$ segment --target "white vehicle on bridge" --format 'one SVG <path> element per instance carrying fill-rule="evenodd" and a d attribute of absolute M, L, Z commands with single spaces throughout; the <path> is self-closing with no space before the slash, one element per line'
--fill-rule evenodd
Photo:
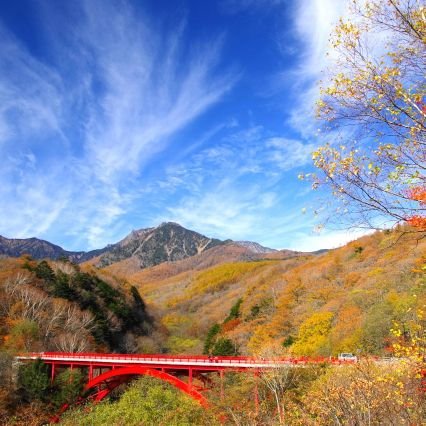
<path fill-rule="evenodd" d="M 356 362 L 358 361 L 358 357 L 355 355 L 351 353 L 340 353 L 338 356 L 338 360 L 341 361 L 347 361 Z"/>

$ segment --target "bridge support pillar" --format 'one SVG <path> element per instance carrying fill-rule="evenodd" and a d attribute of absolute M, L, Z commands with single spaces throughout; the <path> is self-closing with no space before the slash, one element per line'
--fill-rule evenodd
<path fill-rule="evenodd" d="M 56 364 L 53 362 L 51 365 L 51 381 L 52 385 L 55 379 L 55 374 Z"/>
<path fill-rule="evenodd" d="M 255 412 L 256 416 L 258 416 L 259 412 L 259 400 L 258 383 L 258 379 L 259 373 L 257 372 L 256 371 L 254 375 L 255 379 L 254 394 Z"/>
<path fill-rule="evenodd" d="M 15 359 L 12 363 L 11 383 L 12 385 L 14 390 L 17 390 L 18 386 L 18 383 L 19 369 L 22 364 L 23 363 Z"/>
<path fill-rule="evenodd" d="M 188 377 L 188 383 L 190 387 L 191 389 L 192 387 L 193 376 L 193 372 L 192 368 L 189 368 Z"/>
<path fill-rule="evenodd" d="M 224 400 L 224 371 L 222 370 L 220 370 L 220 399 L 222 403 Z"/>

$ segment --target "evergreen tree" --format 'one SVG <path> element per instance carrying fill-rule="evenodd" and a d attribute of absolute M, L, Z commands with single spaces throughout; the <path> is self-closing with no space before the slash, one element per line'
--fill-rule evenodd
<path fill-rule="evenodd" d="M 220 332 L 220 328 L 219 324 L 214 324 L 209 330 L 206 339 L 203 352 L 205 354 L 209 354 L 211 350 L 211 349 L 215 342 L 218 334 Z"/>
<path fill-rule="evenodd" d="M 75 402 L 80 394 L 83 388 L 84 379 L 83 374 L 80 369 L 67 369 L 58 375 L 55 380 L 55 386 L 56 390 L 54 395 L 52 399 L 56 406 L 60 406 L 64 404 L 71 404 Z"/>
<path fill-rule="evenodd" d="M 55 280 L 55 275 L 52 269 L 49 265 L 44 259 L 43 261 L 39 262 L 35 268 L 35 273 L 38 278 L 42 279 L 48 283 L 53 283 Z"/>
<path fill-rule="evenodd" d="M 230 339 L 223 338 L 219 338 L 221 339 L 218 339 L 214 346 L 212 351 L 212 355 L 217 356 L 233 356 L 238 355 L 238 352 L 233 343 Z"/>
<path fill-rule="evenodd" d="M 228 316 L 225 320 L 224 323 L 225 323 L 234 319 L 237 319 L 240 315 L 240 307 L 242 303 L 242 298 L 239 298 L 237 302 L 233 305 Z"/>
<path fill-rule="evenodd" d="M 32 399 L 42 400 L 46 398 L 50 383 L 48 372 L 48 367 L 40 358 L 35 361 L 21 366 L 19 370 L 18 379 L 19 384 L 23 389 L 25 395 Z"/>

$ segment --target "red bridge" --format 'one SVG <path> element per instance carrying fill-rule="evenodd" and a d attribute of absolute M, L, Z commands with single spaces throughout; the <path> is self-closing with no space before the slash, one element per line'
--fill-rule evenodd
<path fill-rule="evenodd" d="M 250 370 L 257 375 L 263 371 L 286 366 L 302 366 L 308 363 L 343 363 L 334 358 L 310 358 L 304 357 L 292 358 L 268 359 L 248 357 L 223 357 L 159 355 L 119 354 L 43 352 L 42 352 L 40 353 L 30 353 L 16 358 L 22 362 L 38 359 L 51 366 L 51 378 L 52 383 L 59 368 L 79 368 L 87 370 L 88 380 L 83 392 L 96 401 L 100 401 L 118 386 L 131 380 L 135 377 L 141 375 L 152 376 L 167 382 L 189 395 L 204 406 L 208 405 L 207 399 L 201 392 L 211 388 L 212 381 L 209 376 L 212 372 L 220 375 L 221 395 L 223 395 L 223 374 L 227 371 L 245 371 Z M 257 392 L 255 392 L 255 402 L 257 399 Z"/>

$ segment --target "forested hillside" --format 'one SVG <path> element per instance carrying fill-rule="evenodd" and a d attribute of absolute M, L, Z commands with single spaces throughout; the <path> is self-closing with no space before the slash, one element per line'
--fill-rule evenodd
<path fill-rule="evenodd" d="M 166 347 L 173 353 L 199 353 L 203 351 L 209 330 L 216 330 L 211 347 L 218 341 L 229 340 L 234 352 L 242 354 L 259 354 L 269 346 L 283 346 L 293 353 L 301 355 L 334 355 L 342 351 L 356 352 L 363 354 L 385 354 L 393 321 L 408 321 L 412 315 L 414 307 L 421 306 L 425 298 L 425 267 L 426 240 L 415 240 L 410 234 L 401 236 L 399 232 L 385 231 L 364 237 L 341 248 L 318 255 L 301 255 L 281 260 L 272 259 L 228 262 L 223 257 L 211 266 L 202 262 L 203 256 L 207 256 L 209 251 L 199 256 L 198 263 L 208 267 L 201 269 L 185 267 L 193 259 L 162 265 L 137 273 L 125 274 L 125 269 L 109 267 L 101 273 L 120 275 L 136 287 L 158 316 L 170 334 Z"/>
<path fill-rule="evenodd" d="M 23 352 L 36 351 L 53 351 L 76 352 L 86 351 L 131 352 L 139 350 L 139 346 L 144 339 L 150 340 L 156 328 L 152 318 L 148 313 L 144 302 L 135 287 L 121 285 L 110 278 L 106 280 L 80 270 L 79 266 L 66 261 L 36 261 L 26 256 L 18 259 L 6 258 L 0 259 L 0 376 L 4 387 L 0 395 L 0 416 L 4 417 L 19 412 L 20 416 L 33 415 L 37 418 L 40 413 L 26 403 L 36 397 L 48 401 L 44 391 L 49 383 L 35 385 L 31 379 L 19 394 L 9 391 L 13 386 L 13 356 Z M 62 397 L 56 388 L 56 404 L 60 404 Z M 50 409 L 48 405 L 41 405 L 42 410 Z M 30 420 L 26 419 L 20 424 L 29 424 Z"/>
<path fill-rule="evenodd" d="M 82 272 L 79 267 L 68 262 L 54 261 L 55 262 L 36 261 L 26 257 L 18 259 L 0 259 L 1 349 L 13 354 L 22 351 L 39 351 L 54 350 L 75 352 L 92 350 L 105 351 L 134 351 L 138 346 L 134 343 L 138 337 L 150 334 L 153 328 L 153 322 L 146 310 L 145 304 L 135 287 L 123 288 L 112 280 L 105 281 L 93 274 Z"/>

